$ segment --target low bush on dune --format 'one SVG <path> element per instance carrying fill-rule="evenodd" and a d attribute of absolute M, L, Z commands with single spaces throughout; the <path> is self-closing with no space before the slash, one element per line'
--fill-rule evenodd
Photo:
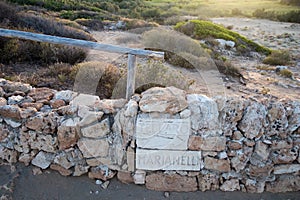
<path fill-rule="evenodd" d="M 86 58 L 87 52 L 86 50 L 80 48 L 36 42 L 32 41 L 15 39 L 11 39 L 0 37 L 0 62 L 4 64 L 13 63 L 21 63 L 25 62 L 36 63 L 43 65 L 59 62 L 74 64 L 82 61 Z M 41 33 L 84 40 L 94 40 L 92 36 L 85 32 L 79 29 L 65 25 L 53 19 L 22 12 L 20 8 L 11 5 L 4 2 L 0 2 L 0 27 L 5 28 L 15 29 Z"/>
<path fill-rule="evenodd" d="M 262 53 L 267 54 L 267 55 L 271 53 L 271 50 L 266 47 L 260 45 L 235 32 L 229 30 L 222 26 L 213 23 L 208 21 L 198 20 L 191 20 L 187 22 L 181 22 L 176 24 L 175 29 L 176 30 L 194 38 L 197 39 L 214 38 L 219 39 L 230 40 L 235 42 L 237 47 L 243 45 L 252 50 L 255 51 Z"/>
<path fill-rule="evenodd" d="M 278 51 L 272 51 L 272 53 L 263 60 L 264 65 L 265 64 L 274 65 L 284 65 L 288 64 L 289 60 L 290 62 L 291 57 L 289 52 L 285 50 L 280 51 L 280 50 Z"/>

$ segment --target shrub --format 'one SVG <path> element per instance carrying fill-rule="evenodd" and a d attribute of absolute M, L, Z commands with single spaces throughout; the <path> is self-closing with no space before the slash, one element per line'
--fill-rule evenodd
<path fill-rule="evenodd" d="M 104 28 L 102 21 L 95 19 L 84 19 L 80 18 L 82 19 L 77 19 L 74 21 L 81 25 L 85 26 L 93 30 L 103 30 L 103 26 Z"/>
<path fill-rule="evenodd" d="M 282 69 L 284 70 L 280 70 L 279 75 L 280 75 L 287 78 L 292 78 L 293 76 L 293 74 L 290 70 L 286 69 Z"/>
<path fill-rule="evenodd" d="M 208 21 L 198 20 L 191 20 L 187 22 L 182 22 L 178 23 L 175 27 L 175 30 L 179 31 L 196 39 L 203 39 L 211 37 L 213 38 L 229 40 L 233 41 L 237 43 L 237 45 L 245 45 L 253 50 L 266 54 L 270 54 L 271 50 L 254 42 L 239 34 L 235 32 L 229 30 L 221 26 Z"/>
<path fill-rule="evenodd" d="M 114 65 L 102 62 L 85 62 L 77 65 L 72 69 L 72 75 L 75 79 L 74 90 L 79 92 L 98 95 L 101 98 L 110 98 L 112 94 L 114 88 L 121 75 L 119 69 Z"/>
<path fill-rule="evenodd" d="M 272 51 L 272 53 L 263 60 L 264 65 L 265 64 L 274 65 L 283 65 L 288 64 L 288 63 L 290 60 L 290 53 L 288 51 L 284 50 L 280 51 Z"/>
<path fill-rule="evenodd" d="M 74 47 L 60 45 L 56 45 L 47 43 L 42 43 L 31 41 L 12 39 L 0 38 L 0 62 L 5 64 L 12 63 L 25 63 L 23 62 L 37 63 L 42 65 L 55 63 L 60 62 L 74 64 L 83 61 L 86 57 L 87 52 L 83 49 Z"/>

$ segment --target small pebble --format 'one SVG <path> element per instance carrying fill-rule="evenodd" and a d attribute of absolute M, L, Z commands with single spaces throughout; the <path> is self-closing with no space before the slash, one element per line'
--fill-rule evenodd
<path fill-rule="evenodd" d="M 101 185 L 103 182 L 100 180 L 96 180 L 96 182 L 94 182 L 98 185 Z"/>
<path fill-rule="evenodd" d="M 169 192 L 164 192 L 164 194 L 165 198 L 169 198 L 170 194 Z"/>

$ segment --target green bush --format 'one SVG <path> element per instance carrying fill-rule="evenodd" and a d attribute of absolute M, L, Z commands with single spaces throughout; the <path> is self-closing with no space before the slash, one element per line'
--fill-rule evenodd
<path fill-rule="evenodd" d="M 290 54 L 288 51 L 272 51 L 272 53 L 263 60 L 264 65 L 265 64 L 274 65 L 284 65 L 288 64 L 288 63 L 290 60 L 291 59 Z"/>
<path fill-rule="evenodd" d="M 282 13 L 280 13 L 272 11 L 267 11 L 264 9 L 258 9 L 254 11 L 252 15 L 257 18 L 261 18 L 286 22 L 300 23 L 300 10 L 293 10 L 288 12 Z"/>
<path fill-rule="evenodd" d="M 284 69 L 280 71 L 279 74 L 280 75 L 287 78 L 292 78 L 293 77 L 293 73 L 291 71 L 287 69 Z"/>
<path fill-rule="evenodd" d="M 266 47 L 260 45 L 235 32 L 229 30 L 221 26 L 208 21 L 198 20 L 189 20 L 191 21 L 177 23 L 175 27 L 175 30 L 179 31 L 196 39 L 203 39 L 212 37 L 213 38 L 229 40 L 234 41 L 237 45 L 237 46 L 241 45 L 245 45 L 253 50 L 266 54 L 270 54 L 271 50 Z"/>
<path fill-rule="evenodd" d="M 73 64 L 75 64 L 82 61 L 86 58 L 87 54 L 86 50 L 79 48 L 67 46 L 50 44 L 48 43 L 42 43 L 31 41 L 22 40 L 14 39 L 9 39 L 0 37 L 0 63 L 8 64 L 11 63 L 23 63 L 27 62 L 32 63 L 37 63 L 41 65 L 50 64 L 58 62 Z"/>

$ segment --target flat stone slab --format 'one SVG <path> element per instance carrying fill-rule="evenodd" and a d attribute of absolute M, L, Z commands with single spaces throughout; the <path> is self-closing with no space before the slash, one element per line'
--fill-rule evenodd
<path fill-rule="evenodd" d="M 137 146 L 141 148 L 152 149 L 158 149 L 179 150 L 187 150 L 189 136 L 190 134 L 190 119 L 167 119 L 161 118 L 163 119 L 151 118 L 137 118 L 136 134 L 137 142 Z"/>
<path fill-rule="evenodd" d="M 203 163 L 200 151 L 179 151 L 157 150 L 149 150 L 139 149 L 139 147 L 136 151 L 136 168 L 138 169 L 149 170 L 180 170 L 199 171 L 203 167 Z"/>

